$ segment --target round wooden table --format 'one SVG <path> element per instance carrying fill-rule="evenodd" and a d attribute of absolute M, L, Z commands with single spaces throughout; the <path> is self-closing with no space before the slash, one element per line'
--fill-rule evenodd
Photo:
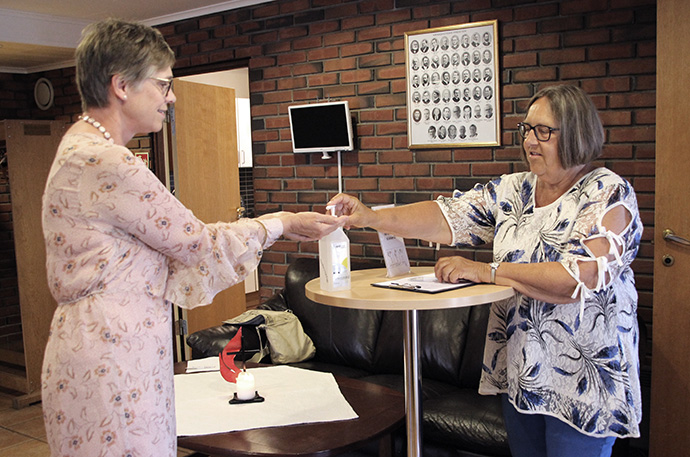
<path fill-rule="evenodd" d="M 396 310 L 404 312 L 404 330 L 405 402 L 407 437 L 407 454 L 411 457 L 421 457 L 421 409 L 420 405 L 421 375 L 419 349 L 420 345 L 419 341 L 418 310 L 425 310 L 471 306 L 493 302 L 509 298 L 514 295 L 514 290 L 508 287 L 491 284 L 477 284 L 453 290 L 431 294 L 405 290 L 376 287 L 371 284 L 390 280 L 386 276 L 386 268 L 359 270 L 351 272 L 351 290 L 325 291 L 321 289 L 319 277 L 310 281 L 305 285 L 306 297 L 316 302 L 331 306 L 347 308 L 377 310 Z M 413 267 L 411 273 L 397 279 L 433 273 L 433 267 Z"/>
<path fill-rule="evenodd" d="M 391 434 L 402 425 L 404 414 L 404 397 L 398 391 L 371 383 L 342 376 L 334 376 L 343 395 L 358 415 L 356 420 L 323 422 L 243 430 L 216 434 L 178 437 L 178 445 L 183 448 L 200 452 L 215 457 L 244 457 L 248 456 L 261 457 L 277 456 L 328 457 L 356 450 L 366 443 L 379 440 L 379 455 L 384 456 L 391 456 L 393 451 L 393 439 Z M 175 374 L 185 374 L 186 362 L 180 362 L 175 365 Z M 251 363 L 247 366 L 257 366 Z"/>

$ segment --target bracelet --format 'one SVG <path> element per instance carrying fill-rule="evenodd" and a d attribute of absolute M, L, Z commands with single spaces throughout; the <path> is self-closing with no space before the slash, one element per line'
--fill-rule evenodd
<path fill-rule="evenodd" d="M 263 229 L 264 237 L 262 243 L 261 241 L 261 245 L 262 249 L 263 249 L 268 237 L 268 232 L 266 227 L 260 220 L 256 219 L 253 219 L 258 223 L 259 223 L 262 229 Z"/>
<path fill-rule="evenodd" d="M 491 273 L 490 282 L 493 284 L 497 283 L 496 282 L 496 272 L 500 264 L 497 262 L 492 262 L 491 264 L 490 262 Z"/>

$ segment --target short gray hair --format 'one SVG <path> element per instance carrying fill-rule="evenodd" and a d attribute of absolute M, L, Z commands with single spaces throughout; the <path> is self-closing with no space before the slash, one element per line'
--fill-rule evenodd
<path fill-rule="evenodd" d="M 558 152 L 561 165 L 566 169 L 578 165 L 590 163 L 599 158 L 602 152 L 605 136 L 603 126 L 595 106 L 591 99 L 581 88 L 571 85 L 556 85 L 541 89 L 530 100 L 527 111 L 537 99 L 546 98 L 560 129 L 558 137 Z"/>
<path fill-rule="evenodd" d="M 82 101 L 82 109 L 86 111 L 90 107 L 106 107 L 108 103 L 108 87 L 113 76 L 119 74 L 127 81 L 136 84 L 152 76 L 156 71 L 173 66 L 175 59 L 174 54 L 159 31 L 145 24 L 110 18 L 87 26 L 82 33 L 82 39 L 75 52 L 77 84 Z"/>

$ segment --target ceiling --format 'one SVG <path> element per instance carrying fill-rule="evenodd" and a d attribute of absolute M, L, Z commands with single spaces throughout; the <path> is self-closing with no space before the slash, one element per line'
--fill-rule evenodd
<path fill-rule="evenodd" d="M 153 26 L 166 23 L 223 11 L 264 3 L 271 0 L 159 0 L 155 1 L 137 0 L 0 0 L 0 73 L 15 73 L 26 74 L 73 66 L 73 51 L 79 40 L 81 31 L 87 24 L 109 17 L 137 20 Z"/>

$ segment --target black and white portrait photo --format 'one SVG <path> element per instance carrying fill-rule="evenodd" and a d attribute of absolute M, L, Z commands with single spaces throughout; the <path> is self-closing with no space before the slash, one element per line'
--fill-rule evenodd
<path fill-rule="evenodd" d="M 497 20 L 428 29 L 406 33 L 405 38 L 407 89 L 408 139 L 410 148 L 491 146 L 500 145 L 500 99 L 498 70 Z"/>

